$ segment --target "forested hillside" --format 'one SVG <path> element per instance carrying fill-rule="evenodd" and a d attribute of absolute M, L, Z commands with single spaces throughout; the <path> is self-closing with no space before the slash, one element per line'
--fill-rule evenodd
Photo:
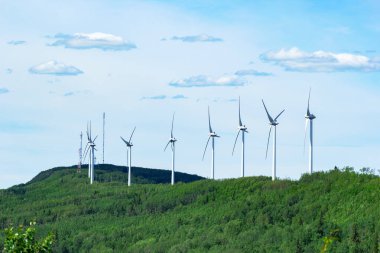
<path fill-rule="evenodd" d="M 108 165 L 97 171 L 98 182 L 89 186 L 86 169 L 79 174 L 74 167 L 53 169 L 41 173 L 29 183 L 0 191 L 0 225 L 2 229 L 12 224 L 27 224 L 34 219 L 37 223 L 38 234 L 44 237 L 50 230 L 56 235 L 55 251 L 60 252 L 308 252 L 320 252 L 325 241 L 331 239 L 330 252 L 380 252 L 380 178 L 374 175 L 354 173 L 351 168 L 321 172 L 302 176 L 299 181 L 279 180 L 274 182 L 268 177 L 252 177 L 217 181 L 209 180 L 200 180 L 189 183 L 179 183 L 173 186 L 169 185 L 170 174 L 160 174 L 156 170 L 134 169 L 133 180 L 140 183 L 127 188 L 125 168 Z M 182 181 L 190 182 L 201 178 L 182 173 Z M 157 177 L 146 177 L 155 173 Z M 177 174 L 177 179 L 181 180 L 181 174 Z M 0 245 L 4 235 L 0 234 Z"/>

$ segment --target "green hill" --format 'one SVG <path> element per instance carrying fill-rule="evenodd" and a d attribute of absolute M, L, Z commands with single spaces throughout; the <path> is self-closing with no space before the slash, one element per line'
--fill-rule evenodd
<path fill-rule="evenodd" d="M 179 183 L 174 186 L 166 184 L 169 180 L 169 172 L 141 169 L 137 168 L 133 170 L 134 175 L 133 180 L 144 184 L 126 186 L 126 168 L 108 165 L 97 170 L 98 181 L 93 185 L 88 185 L 87 170 L 77 173 L 75 167 L 53 169 L 41 173 L 28 183 L 0 191 L 0 225 L 2 229 L 12 224 L 28 224 L 32 219 L 38 222 L 38 234 L 45 235 L 52 230 L 57 237 L 56 252 L 308 252 L 320 252 L 323 244 L 323 239 L 332 233 L 339 238 L 331 244 L 330 252 L 380 252 L 380 178 L 374 175 L 358 174 L 349 169 L 342 171 L 336 169 L 329 172 L 318 172 L 311 175 L 303 175 L 299 181 L 283 180 L 271 181 L 269 177 L 252 177 L 219 181 L 203 180 L 195 176 L 182 174 L 184 182 L 199 180 L 191 183 Z M 181 174 L 177 174 L 177 179 L 181 179 Z"/>

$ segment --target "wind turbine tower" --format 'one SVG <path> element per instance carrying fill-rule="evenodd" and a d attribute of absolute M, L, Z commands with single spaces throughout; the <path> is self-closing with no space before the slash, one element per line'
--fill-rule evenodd
<path fill-rule="evenodd" d="M 305 125 L 305 129 L 304 148 L 305 151 L 305 145 L 307 132 L 308 122 L 310 122 L 310 130 L 309 153 L 309 173 L 312 174 L 313 172 L 313 121 L 316 117 L 315 115 L 310 113 L 310 98 L 311 88 L 309 91 L 308 104 L 307 108 L 307 112 L 305 116 L 306 121 Z"/>
<path fill-rule="evenodd" d="M 262 100 L 265 110 L 269 120 L 269 124 L 270 126 L 267 144 L 266 153 L 266 159 L 267 157 L 268 150 L 270 138 L 272 127 L 274 127 L 274 131 L 273 148 L 273 155 L 272 174 L 272 180 L 275 180 L 276 178 L 276 128 L 279 123 L 278 124 L 277 120 L 280 116 L 285 110 L 282 111 L 273 119 L 269 113 L 267 109 L 263 100 Z"/>
<path fill-rule="evenodd" d="M 171 136 L 167 144 L 164 149 L 164 151 L 166 150 L 169 144 L 171 145 L 172 153 L 172 163 L 171 180 L 171 184 L 174 185 L 175 181 L 175 177 L 174 179 L 175 173 L 175 142 L 178 140 L 174 137 L 173 132 L 174 116 L 175 114 L 173 113 L 171 129 Z"/>
<path fill-rule="evenodd" d="M 132 137 L 136 128 L 137 127 L 135 127 L 132 132 L 131 137 L 130 135 L 129 141 L 127 141 L 122 137 L 120 137 L 125 144 L 126 144 L 128 153 L 127 156 L 128 170 L 128 186 L 132 185 L 131 184 L 131 150 L 133 145 L 131 141 L 132 139 Z"/>
<path fill-rule="evenodd" d="M 208 114 L 209 132 L 209 137 L 206 144 L 203 155 L 202 160 L 204 159 L 205 153 L 207 149 L 210 139 L 212 139 L 211 145 L 212 149 L 211 166 L 211 179 L 214 179 L 215 165 L 215 145 L 214 138 L 217 137 L 221 137 L 217 135 L 215 131 L 212 130 L 210 116 L 210 111 L 208 106 Z"/>
<path fill-rule="evenodd" d="M 86 145 L 84 159 L 86 158 L 88 151 L 89 153 L 89 170 L 88 175 L 90 179 L 90 184 L 93 184 L 94 178 L 94 173 L 95 155 L 95 150 L 96 150 L 95 146 L 95 141 L 97 137 L 97 136 L 93 139 L 92 140 L 91 127 L 91 121 L 89 128 L 87 125 L 87 139 L 88 141 Z"/>
<path fill-rule="evenodd" d="M 242 124 L 240 108 L 240 96 L 239 99 L 239 124 L 238 131 L 234 144 L 232 154 L 233 156 L 235 148 L 240 132 L 242 133 L 242 144 L 241 169 L 241 177 L 244 177 L 245 167 L 245 133 L 248 133 L 247 128 L 246 126 Z"/>

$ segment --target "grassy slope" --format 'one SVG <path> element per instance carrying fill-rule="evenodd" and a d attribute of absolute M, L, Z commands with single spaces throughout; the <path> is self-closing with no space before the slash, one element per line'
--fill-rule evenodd
<path fill-rule="evenodd" d="M 62 252 L 206 252 L 319 252 L 323 244 L 322 238 L 338 227 L 343 241 L 333 243 L 333 252 L 375 252 L 379 250 L 380 220 L 380 177 L 336 171 L 303 176 L 299 181 L 282 180 L 273 182 L 267 177 L 255 177 L 218 181 L 204 180 L 172 186 L 165 184 L 143 184 L 126 187 L 122 171 L 111 172 L 115 175 L 112 182 L 101 182 L 90 186 L 85 173 L 77 174 L 73 168 L 58 169 L 46 176 L 41 177 L 28 184 L 14 187 L 5 191 L 0 191 L 0 226 L 4 227 L 10 223 L 19 224 L 35 219 L 39 224 L 39 232 L 44 235 L 49 231 L 56 233 L 58 240 L 56 250 Z M 110 174 L 104 171 L 104 180 Z"/>

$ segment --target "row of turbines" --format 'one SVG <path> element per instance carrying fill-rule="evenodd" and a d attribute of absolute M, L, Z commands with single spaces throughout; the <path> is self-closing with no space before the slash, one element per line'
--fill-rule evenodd
<path fill-rule="evenodd" d="M 263 100 L 262 103 L 269 121 L 269 131 L 266 148 L 266 158 L 267 158 L 271 133 L 273 128 L 273 137 L 272 180 L 276 180 L 276 154 L 277 156 L 276 150 L 277 126 L 279 125 L 278 118 L 282 115 L 285 110 L 282 110 L 274 119 L 269 112 Z M 91 129 L 91 121 L 87 126 L 87 143 L 83 155 L 80 148 L 80 164 L 83 156 L 83 160 L 85 160 L 88 154 L 89 158 L 88 169 L 88 176 L 90 179 L 90 184 L 92 184 L 94 180 L 95 150 L 95 141 L 97 137 L 92 138 Z M 310 112 L 310 98 L 311 90 L 309 90 L 307 109 L 305 117 L 305 127 L 304 150 L 305 148 L 308 125 L 310 125 L 309 130 L 309 174 L 313 173 L 313 120 L 317 117 Z M 232 155 L 234 155 L 235 148 L 240 134 L 241 134 L 241 143 L 242 147 L 241 152 L 241 177 L 245 177 L 245 134 L 248 133 L 248 128 L 242 123 L 240 105 L 240 98 L 239 96 L 238 105 L 238 114 L 239 124 L 237 133 L 232 151 Z M 210 109 L 208 106 L 208 120 L 209 134 L 203 154 L 202 159 L 203 161 L 210 141 L 211 139 L 211 167 L 210 178 L 214 180 L 215 170 L 215 139 L 220 137 L 212 128 L 211 124 Z M 173 113 L 171 125 L 170 138 L 164 149 L 165 152 L 170 145 L 172 154 L 171 169 L 171 184 L 175 185 L 175 144 L 177 140 L 174 136 L 173 129 L 174 131 L 174 122 L 175 114 Z M 128 186 L 131 186 L 131 176 L 132 146 L 133 148 L 132 138 L 136 128 L 135 126 L 128 140 L 122 137 L 120 137 L 126 146 L 127 150 L 128 180 Z M 103 164 L 104 162 L 104 122 L 105 116 L 103 113 Z"/>

